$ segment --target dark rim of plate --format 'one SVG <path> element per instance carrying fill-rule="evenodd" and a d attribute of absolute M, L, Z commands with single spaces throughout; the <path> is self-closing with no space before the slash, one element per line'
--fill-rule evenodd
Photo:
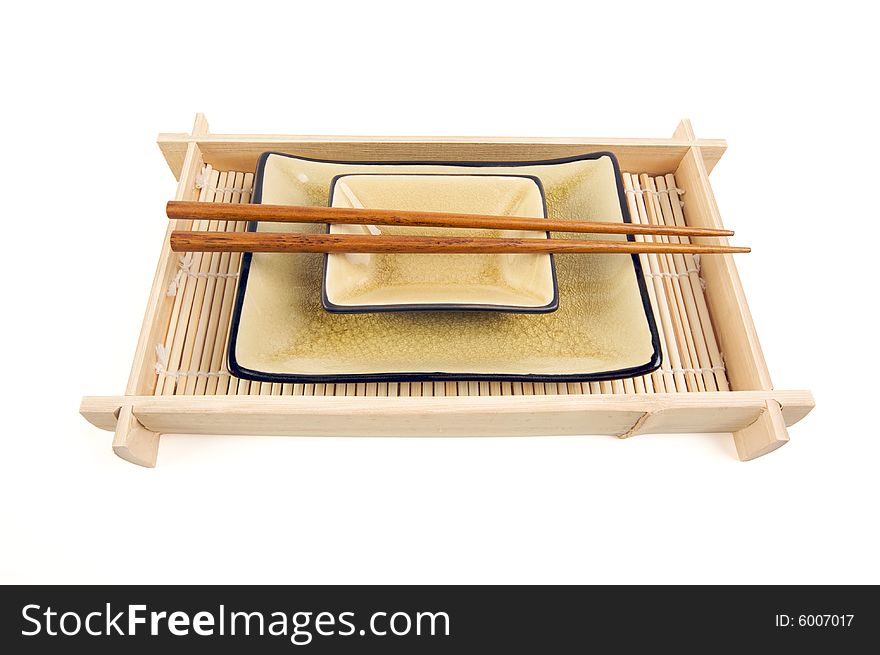
<path fill-rule="evenodd" d="M 555 312 L 559 306 L 559 295 L 554 256 L 550 253 L 549 260 L 553 295 L 549 303 L 541 306 L 504 305 L 487 303 L 411 303 L 360 305 L 341 305 L 331 302 L 327 294 L 327 282 L 329 255 L 325 253 L 321 292 L 322 304 L 325 310 L 334 313 L 367 313 L 413 311 L 489 311 L 530 314 Z M 531 175 L 476 173 L 461 174 L 447 173 L 346 173 L 334 176 L 331 180 L 328 204 L 332 205 L 335 190 L 338 181 L 344 177 L 394 175 L 406 176 L 469 177 L 511 177 L 531 180 L 536 184 L 541 200 L 543 217 L 547 218 L 547 208 L 545 190 L 539 177 Z M 331 226 L 327 225 L 327 232 L 330 233 Z M 547 230 L 547 239 L 551 236 Z"/>
<path fill-rule="evenodd" d="M 228 368 L 231 374 L 242 379 L 261 382 L 318 384 L 329 383 L 453 381 L 470 380 L 532 382 L 596 382 L 644 375 L 659 368 L 662 357 L 659 337 L 639 256 L 634 254 L 631 258 L 636 275 L 646 320 L 651 334 L 653 351 L 648 362 L 634 367 L 586 374 L 523 374 L 519 375 L 450 373 L 439 372 L 417 373 L 412 372 L 328 375 L 282 374 L 255 371 L 239 365 L 235 357 L 238 332 L 247 284 L 252 253 L 244 253 L 242 260 L 230 329 L 228 352 Z M 402 165 L 449 166 L 483 168 L 506 168 L 560 164 L 608 157 L 612 162 L 620 207 L 624 222 L 631 223 L 617 157 L 611 152 L 603 151 L 557 159 L 507 162 L 484 161 L 472 162 L 446 161 L 345 161 L 317 159 L 271 151 L 260 154 L 253 186 L 251 204 L 261 204 L 262 184 L 266 162 L 271 155 L 319 163 L 350 165 Z M 248 222 L 247 231 L 256 231 L 256 222 Z M 627 240 L 634 241 L 633 235 L 627 235 Z"/>

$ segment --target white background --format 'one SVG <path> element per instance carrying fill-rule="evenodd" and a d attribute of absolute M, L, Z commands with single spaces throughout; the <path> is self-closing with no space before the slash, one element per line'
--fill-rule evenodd
<path fill-rule="evenodd" d="M 722 10 L 717 3 L 563 3 L 534 3 L 223 3 L 15 3 L 5 9 L 3 40 L 2 169 L 5 280 L 2 323 L 3 470 L 0 476 L 0 582 L 398 582 L 781 583 L 880 582 L 877 554 L 877 254 L 877 39 L 867 3 L 738 3 Z M 711 176 L 723 217 L 755 251 L 737 261 L 774 382 L 779 389 L 812 389 L 818 407 L 789 433 L 791 444 L 751 463 L 737 462 L 730 435 L 463 439 L 165 437 L 156 470 L 134 467 L 111 454 L 111 434 L 94 428 L 77 414 L 80 396 L 122 394 L 166 224 L 162 207 L 176 184 L 153 140 L 159 131 L 189 131 L 195 111 L 206 112 L 213 132 L 428 135 L 670 136 L 680 117 L 692 117 L 698 136 L 729 139 L 730 149 Z"/>

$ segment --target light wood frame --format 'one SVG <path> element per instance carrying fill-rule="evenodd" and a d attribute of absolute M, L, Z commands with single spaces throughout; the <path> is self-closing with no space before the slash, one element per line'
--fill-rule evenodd
<path fill-rule="evenodd" d="M 725 364 L 731 390 L 693 393 L 565 395 L 434 397 L 233 396 L 155 396 L 156 371 L 155 345 L 163 340 L 174 302 L 165 292 L 177 270 L 177 258 L 170 250 L 168 237 L 172 229 L 190 229 L 191 221 L 171 221 L 164 241 L 125 395 L 83 398 L 80 413 L 98 428 L 114 431 L 113 449 L 123 460 L 154 467 L 161 433 L 350 436 L 368 435 L 423 436 L 608 434 L 623 437 L 646 433 L 732 432 L 739 459 L 748 460 L 773 451 L 788 441 L 787 429 L 815 406 L 810 391 L 774 391 L 732 256 L 703 257 L 701 274 L 706 284 L 705 297 Z M 689 225 L 723 228 L 708 176 L 727 147 L 724 140 L 697 139 L 688 120 L 683 120 L 670 139 L 284 136 L 280 135 L 211 135 L 204 115 L 198 114 L 190 134 L 160 134 L 157 141 L 178 183 L 176 200 L 197 200 L 196 177 L 206 163 L 223 170 L 254 170 L 258 156 L 268 150 L 326 159 L 375 161 L 384 160 L 529 160 L 557 158 L 601 150 L 614 151 L 623 170 L 653 174 L 673 173 L 686 198 L 685 217 Z"/>

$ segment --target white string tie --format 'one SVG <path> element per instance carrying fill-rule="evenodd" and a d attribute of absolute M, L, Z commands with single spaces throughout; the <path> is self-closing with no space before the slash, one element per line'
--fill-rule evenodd
<path fill-rule="evenodd" d="M 238 272 L 229 273 L 192 271 L 192 253 L 188 253 L 179 257 L 179 267 L 175 276 L 171 281 L 166 291 L 166 295 L 171 296 L 175 296 L 179 289 L 184 276 L 200 279 L 234 279 L 239 277 Z"/>
<path fill-rule="evenodd" d="M 157 344 L 155 349 L 157 361 L 156 360 L 155 370 L 158 375 L 167 370 L 168 360 L 169 355 L 166 347 L 162 344 Z"/>
<path fill-rule="evenodd" d="M 244 194 L 252 192 L 250 188 L 230 186 L 224 187 L 219 187 L 211 184 L 210 179 L 210 169 L 206 167 L 195 177 L 195 189 L 203 189 L 210 193 L 237 193 Z"/>
<path fill-rule="evenodd" d="M 625 193 L 638 194 L 648 194 L 656 197 L 662 195 L 674 192 L 680 196 L 685 194 L 687 190 L 674 187 L 659 190 L 641 189 L 627 189 Z"/>
<path fill-rule="evenodd" d="M 157 360 L 155 366 L 156 373 L 176 380 L 183 377 L 217 377 L 230 376 L 229 371 L 171 371 L 168 369 L 169 357 L 167 349 L 163 344 L 157 344 L 156 349 Z"/>
<path fill-rule="evenodd" d="M 195 182 L 195 188 L 200 189 L 209 186 L 209 169 L 205 166 L 200 173 L 196 175 Z"/>
<path fill-rule="evenodd" d="M 705 291 L 706 287 L 706 283 L 700 274 L 700 255 L 693 255 L 694 267 L 689 267 L 683 272 L 679 273 L 642 271 L 646 278 L 673 279 L 678 279 L 691 276 L 692 274 L 696 275 L 702 290 Z"/>
<path fill-rule="evenodd" d="M 646 277 L 655 278 L 660 278 L 677 279 L 685 277 L 689 277 L 691 273 L 699 275 L 699 270 L 694 268 L 690 268 L 683 272 L 679 273 L 660 272 L 656 273 L 648 272 L 644 273 Z"/>
<path fill-rule="evenodd" d="M 692 373 L 697 374 L 721 372 L 725 371 L 726 369 L 724 365 L 716 365 L 711 367 L 695 368 L 677 368 L 661 369 L 661 373 L 663 371 L 673 373 Z"/>
<path fill-rule="evenodd" d="M 176 274 L 169 284 L 165 294 L 168 296 L 175 296 L 182 281 L 184 275 L 188 274 L 192 261 L 192 253 L 187 253 L 183 255 L 178 256 L 178 270 Z"/>
<path fill-rule="evenodd" d="M 209 193 L 219 193 L 224 194 L 228 193 L 233 194 L 237 193 L 240 194 L 248 194 L 251 192 L 251 188 L 239 187 L 219 187 L 208 184 L 204 186 L 199 186 L 197 183 L 197 188 L 201 189 L 203 188 Z"/>

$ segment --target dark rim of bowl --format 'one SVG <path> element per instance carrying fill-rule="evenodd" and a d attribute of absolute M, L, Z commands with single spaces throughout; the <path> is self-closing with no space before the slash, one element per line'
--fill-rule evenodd
<path fill-rule="evenodd" d="M 553 253 L 548 256 L 551 275 L 552 298 L 548 304 L 540 306 L 505 305 L 486 303 L 409 303 L 362 305 L 341 305 L 331 302 L 327 294 L 327 282 L 329 254 L 325 253 L 323 259 L 323 269 L 321 291 L 322 306 L 330 313 L 370 313 L 416 311 L 493 311 L 497 312 L 530 314 L 551 313 L 559 308 L 559 293 Z M 528 179 L 536 184 L 541 200 L 543 217 L 547 219 L 547 208 L 545 192 L 540 178 L 530 175 L 479 173 L 456 174 L 450 173 L 347 173 L 334 176 L 331 180 L 328 204 L 332 204 L 337 183 L 341 178 L 357 176 L 397 175 L 402 176 L 508 177 Z M 547 239 L 551 237 L 550 231 L 546 231 Z M 327 233 L 330 233 L 331 226 L 327 225 Z"/>
<path fill-rule="evenodd" d="M 550 382 L 597 382 L 645 375 L 659 368 L 662 358 L 660 341 L 639 256 L 634 254 L 631 258 L 636 275 L 646 320 L 651 334 L 653 351 L 648 363 L 628 368 L 584 374 L 526 374 L 512 375 L 484 373 L 477 374 L 436 372 L 309 375 L 305 374 L 281 374 L 255 371 L 239 365 L 235 357 L 238 332 L 247 284 L 252 253 L 245 253 L 242 258 L 235 303 L 231 320 L 227 360 L 230 373 L 239 378 L 257 382 L 318 384 L 327 383 L 458 381 L 464 380 L 483 381 Z M 612 163 L 623 222 L 631 223 L 617 157 L 612 152 L 603 151 L 556 159 L 506 162 L 485 161 L 471 162 L 445 161 L 343 161 L 318 159 L 271 151 L 260 154 L 254 180 L 251 204 L 261 204 L 262 184 L 266 162 L 271 155 L 319 163 L 350 165 L 412 165 L 451 166 L 481 168 L 508 168 L 560 164 L 608 157 Z M 248 222 L 247 231 L 256 231 L 256 222 Z M 633 235 L 627 235 L 628 241 L 634 241 Z"/>

